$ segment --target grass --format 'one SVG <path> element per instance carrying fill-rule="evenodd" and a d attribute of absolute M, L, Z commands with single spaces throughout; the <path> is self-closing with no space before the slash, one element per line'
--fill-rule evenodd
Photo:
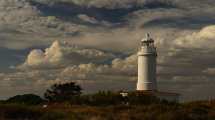
<path fill-rule="evenodd" d="M 215 120 L 215 101 L 202 101 L 200 102 L 195 102 L 180 104 L 161 104 L 139 105 L 120 105 L 112 106 L 114 105 L 104 106 L 96 106 L 74 105 L 70 105 L 66 103 L 61 103 L 55 104 L 57 103 L 50 104 L 47 108 L 43 108 L 42 105 L 33 106 L 29 106 L 16 104 L 0 104 L 0 119 L 3 120 Z"/>

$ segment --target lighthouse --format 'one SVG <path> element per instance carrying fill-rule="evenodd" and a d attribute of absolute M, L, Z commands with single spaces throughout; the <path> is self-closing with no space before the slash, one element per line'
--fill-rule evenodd
<path fill-rule="evenodd" d="M 156 73 L 156 63 L 157 53 L 156 48 L 154 44 L 154 40 L 151 38 L 149 34 L 147 34 L 145 38 L 141 40 L 141 44 L 139 50 L 137 54 L 138 58 L 138 79 L 137 86 L 136 90 L 139 91 L 157 91 Z"/>
<path fill-rule="evenodd" d="M 135 93 L 136 95 L 141 97 L 146 96 L 144 97 L 151 95 L 149 96 L 153 96 L 161 100 L 165 100 L 171 102 L 178 102 L 179 100 L 180 94 L 173 92 L 172 92 L 168 90 L 168 92 L 160 91 L 158 90 L 157 85 L 156 73 L 157 59 L 157 50 L 154 44 L 154 39 L 151 38 L 149 34 L 148 35 L 147 33 L 145 38 L 141 40 L 138 52 L 137 51 L 138 61 L 138 79 Z M 128 92 L 123 92 L 120 94 L 124 97 L 128 96 L 129 95 Z"/>

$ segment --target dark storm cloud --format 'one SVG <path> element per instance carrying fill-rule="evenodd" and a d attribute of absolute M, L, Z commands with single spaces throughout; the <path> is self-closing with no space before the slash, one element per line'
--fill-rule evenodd
<path fill-rule="evenodd" d="M 77 17 L 80 14 L 84 14 L 90 17 L 94 18 L 98 21 L 107 21 L 113 23 L 120 23 L 125 22 L 125 21 L 124 17 L 128 15 L 128 14 L 138 10 L 145 9 L 167 8 L 176 8 L 175 4 L 170 1 L 164 0 L 126 0 L 122 1 L 110 0 L 94 0 L 88 1 L 64 0 L 60 0 L 56 1 L 49 1 L 53 4 L 42 3 L 36 2 L 32 2 L 33 5 L 37 6 L 37 8 L 41 11 L 43 15 L 49 15 L 56 16 L 64 20 L 71 21 L 81 24 Z M 95 22 L 94 25 L 96 25 Z"/>
<path fill-rule="evenodd" d="M 111 0 L 53 0 L 35 0 L 33 1 L 38 1 L 44 3 L 58 3 L 63 2 L 68 3 L 72 3 L 76 5 L 87 7 L 105 8 L 109 9 L 126 8 L 130 8 L 138 6 L 144 6 L 149 8 L 164 7 L 174 7 L 175 0 L 125 0 L 121 1 Z"/>
<path fill-rule="evenodd" d="M 172 27 L 180 29 L 200 29 L 205 26 L 212 25 L 210 24 L 215 24 L 215 19 L 210 17 L 198 16 L 191 17 L 187 16 L 182 16 L 184 17 L 175 17 L 156 19 L 150 21 L 143 24 L 143 27 L 154 27 L 158 26 L 163 27 Z"/>

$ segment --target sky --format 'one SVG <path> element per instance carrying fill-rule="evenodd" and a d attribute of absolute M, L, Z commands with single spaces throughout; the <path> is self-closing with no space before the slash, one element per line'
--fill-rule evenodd
<path fill-rule="evenodd" d="M 181 101 L 201 100 L 214 98 L 215 84 L 215 4 L 214 0 L 1 0 L 0 4 L 0 99 L 4 99 L 19 94 L 34 93 L 42 96 L 45 90 L 55 83 L 61 83 L 73 81 L 81 85 L 85 93 L 90 93 L 102 90 L 135 90 L 137 79 L 137 58 L 136 54 L 140 41 L 149 32 L 155 41 L 158 50 L 157 67 L 158 90 L 181 93 Z"/>

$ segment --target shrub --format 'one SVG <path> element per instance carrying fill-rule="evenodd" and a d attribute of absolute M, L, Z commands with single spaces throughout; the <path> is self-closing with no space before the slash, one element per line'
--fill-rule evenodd
<path fill-rule="evenodd" d="M 15 103 L 20 104 L 33 105 L 37 105 L 42 103 L 43 102 L 45 101 L 39 96 L 32 94 L 26 94 L 22 95 L 19 95 L 12 97 L 5 101 L 8 103 Z"/>

